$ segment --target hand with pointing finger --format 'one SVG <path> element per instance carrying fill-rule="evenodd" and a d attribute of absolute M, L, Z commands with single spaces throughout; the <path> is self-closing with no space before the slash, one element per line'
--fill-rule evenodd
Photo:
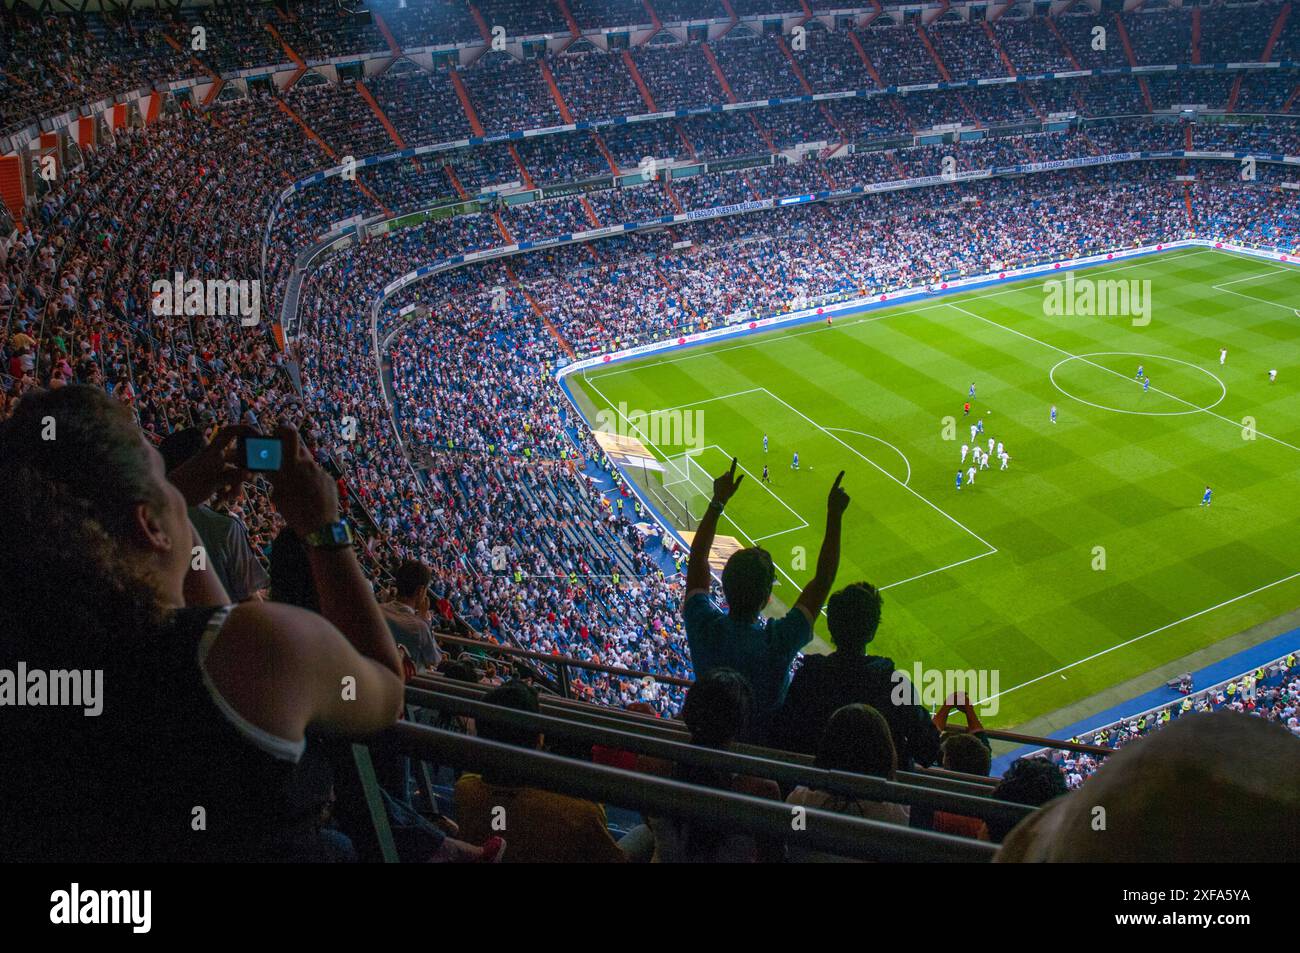
<path fill-rule="evenodd" d="M 729 471 L 715 478 L 713 488 L 713 500 L 724 506 L 734 494 L 744 480 L 744 474 L 736 478 L 737 459 L 733 457 Z"/>
<path fill-rule="evenodd" d="M 828 512 L 833 515 L 841 515 L 846 509 L 850 502 L 850 498 L 840 485 L 845 472 L 841 470 L 834 482 L 828 497 Z"/>

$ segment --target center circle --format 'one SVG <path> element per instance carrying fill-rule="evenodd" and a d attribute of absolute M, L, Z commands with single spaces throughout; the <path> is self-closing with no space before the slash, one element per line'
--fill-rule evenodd
<path fill-rule="evenodd" d="M 1050 369 L 1049 378 L 1054 387 L 1066 397 L 1092 407 L 1111 412 L 1143 416 L 1176 416 L 1192 414 L 1211 410 L 1226 398 L 1226 386 L 1220 378 L 1204 368 L 1190 362 L 1165 356 L 1135 352 L 1096 352 L 1087 354 L 1072 355 L 1060 361 Z M 1088 363 L 1087 359 L 1108 356 L 1126 356 L 1146 359 L 1157 366 L 1161 363 L 1172 363 L 1189 367 L 1209 377 L 1219 388 L 1219 396 L 1213 402 L 1203 406 L 1198 405 L 1175 411 L 1154 411 L 1134 410 L 1106 405 L 1087 400 L 1069 392 L 1056 379 L 1056 371 L 1065 365 L 1078 361 Z M 1107 374 L 1112 373 L 1127 380 L 1127 376 L 1096 365 Z"/>

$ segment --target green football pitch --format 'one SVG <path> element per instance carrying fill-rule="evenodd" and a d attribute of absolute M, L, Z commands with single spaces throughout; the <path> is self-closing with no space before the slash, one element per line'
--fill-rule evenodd
<path fill-rule="evenodd" d="M 1042 278 L 858 314 L 622 364 L 570 378 L 585 412 L 614 414 L 662 458 L 679 456 L 688 437 L 700 467 L 714 475 L 735 455 L 746 477 L 718 531 L 769 550 L 779 570 L 775 600 L 788 605 L 815 569 L 829 487 L 840 469 L 851 498 L 836 588 L 862 578 L 883 588 L 886 608 L 873 651 L 890 656 L 903 669 L 984 670 L 996 676 L 998 712 L 989 722 L 1006 727 L 1061 709 L 1300 606 L 1300 316 L 1300 269 L 1204 249 L 1186 250 L 1073 273 L 1075 282 L 1115 280 L 1150 304 L 1149 316 L 1060 314 Z M 1011 455 L 1006 471 L 994 456 L 972 485 L 955 486 L 961 450 L 975 421 Z M 655 442 L 636 411 L 689 413 L 687 427 L 659 427 Z M 962 411 L 972 382 L 977 388 L 969 418 Z M 827 651 L 823 624 L 811 651 Z M 1211 507 L 1200 506 L 1206 484 L 1214 488 Z M 1149 391 L 1135 378 L 1139 364 L 1151 382 Z M 764 464 L 770 466 L 770 486 L 759 481 Z"/>

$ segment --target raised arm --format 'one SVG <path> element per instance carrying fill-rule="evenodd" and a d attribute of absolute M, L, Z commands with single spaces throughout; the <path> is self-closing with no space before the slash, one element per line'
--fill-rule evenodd
<path fill-rule="evenodd" d="M 842 515 L 851 500 L 840 485 L 845 472 L 841 470 L 829 492 L 826 530 L 819 554 L 815 575 L 800 594 L 795 604 L 808 618 L 813 623 L 828 598 L 836 576 L 840 557 Z"/>
<path fill-rule="evenodd" d="M 207 656 L 205 669 L 229 704 L 257 727 L 283 738 L 298 738 L 306 726 L 314 725 L 350 736 L 369 734 L 392 724 L 399 716 L 403 699 L 403 669 L 397 649 L 351 546 L 321 547 L 308 547 L 308 557 L 321 615 L 282 603 L 244 603 L 236 608 Z M 292 531 L 304 539 L 338 518 L 338 500 L 335 482 L 313 459 L 291 427 L 276 430 L 284 446 L 282 467 L 273 477 L 272 501 Z"/>
<path fill-rule="evenodd" d="M 709 555 L 716 533 L 717 523 L 727 503 L 743 481 L 744 475 L 736 478 L 737 459 L 733 458 L 729 471 L 715 478 L 712 497 L 696 531 L 689 555 L 686 585 L 686 599 L 698 592 L 708 592 L 710 586 Z"/>
<path fill-rule="evenodd" d="M 936 729 L 941 733 L 946 730 L 949 716 L 952 710 L 959 710 L 965 715 L 967 722 L 967 730 L 973 734 L 979 734 L 984 732 L 984 728 L 979 718 L 975 707 L 962 692 L 956 692 L 949 697 L 944 704 L 934 716 L 933 723 Z"/>
<path fill-rule="evenodd" d="M 308 555 L 322 615 L 337 627 L 356 651 L 400 678 L 403 672 L 395 642 L 380 611 L 371 586 L 362 571 L 353 547 L 341 548 L 308 547 Z M 282 426 L 276 430 L 284 446 L 282 469 L 274 475 L 272 501 L 290 527 L 302 538 L 338 519 L 339 505 L 335 481 L 317 464 L 292 427 Z"/>

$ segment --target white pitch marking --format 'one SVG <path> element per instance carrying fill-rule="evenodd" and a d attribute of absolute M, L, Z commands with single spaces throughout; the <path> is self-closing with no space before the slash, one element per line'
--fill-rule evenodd
<path fill-rule="evenodd" d="M 730 394 L 719 396 L 682 404 L 667 408 L 663 408 L 662 411 L 670 411 L 684 409 L 712 402 L 732 399 L 752 393 L 761 393 L 763 388 L 752 388 Z"/>
<path fill-rule="evenodd" d="M 768 390 L 768 394 L 777 401 L 854 454 L 891 480 L 897 483 L 918 499 L 956 525 L 994 552 L 998 549 L 925 497 L 891 474 L 840 438 L 794 407 L 782 398 Z"/>
<path fill-rule="evenodd" d="M 1227 288 L 1215 285 L 1214 288 L 1222 293 L 1233 295 L 1264 304 L 1294 312 L 1293 306 L 1281 304 L 1277 302 L 1232 290 Z"/>
<path fill-rule="evenodd" d="M 1227 387 L 1218 376 L 1193 363 L 1175 358 L 1143 352 L 1092 352 L 1078 357 L 1065 357 L 1049 370 L 1049 380 L 1062 395 L 1078 402 L 1101 410 L 1138 416 L 1182 416 L 1200 412 L 1207 412 L 1227 398 Z M 1173 363 L 1183 365 L 1202 372 L 1217 382 L 1221 389 L 1221 394 L 1214 403 L 1202 406 L 1174 397 L 1173 399 L 1185 404 L 1192 409 L 1184 411 L 1135 411 L 1111 407 L 1091 402 L 1070 393 L 1055 380 L 1055 372 L 1062 366 L 1076 359 L 1095 367 L 1101 367 L 1086 359 L 1100 356 L 1128 356 L 1167 361 Z M 1111 371 L 1126 380 L 1132 380 L 1136 385 L 1136 380 L 1120 373 Z M 1173 396 L 1155 388 L 1156 392 L 1165 396 Z"/>
<path fill-rule="evenodd" d="M 896 587 L 915 580 L 965 564 L 995 554 L 996 550 L 992 549 L 983 553 L 940 567 L 919 574 L 908 578 L 879 587 L 879 591 Z"/>
<path fill-rule="evenodd" d="M 948 307 L 998 328 L 1026 339 L 1071 358 L 1081 361 L 1127 381 L 1133 381 L 1127 375 L 1095 363 L 1086 358 L 1017 330 L 976 314 L 954 304 L 949 304 Z M 1200 406 L 1153 387 L 1152 391 L 1227 423 L 1240 430 L 1242 426 L 1241 422 L 1221 415 L 1208 408 Z M 1287 442 L 1255 429 L 1255 435 L 1299 452 L 1300 448 Z M 1160 359 L 1161 355 L 1148 355 Z M 1173 358 L 1162 358 L 1169 360 L 1178 360 Z"/>
<path fill-rule="evenodd" d="M 907 469 L 907 475 L 903 483 L 906 487 L 910 482 L 912 471 L 909 458 L 901 450 L 891 443 L 879 437 L 860 431 L 854 430 L 847 428 L 832 428 L 824 428 L 829 431 L 851 433 L 869 439 L 875 440 L 891 448 L 901 457 Z"/>
<path fill-rule="evenodd" d="M 1227 286 L 1240 283 L 1251 281 L 1278 274 L 1290 273 L 1288 269 L 1277 268 L 1269 271 L 1254 275 L 1250 275 L 1213 285 L 1212 288 L 1216 290 L 1221 290 Z"/>
<path fill-rule="evenodd" d="M 1179 619 L 1106 649 L 1034 678 L 975 703 L 979 705 L 1026 687 L 1051 676 L 1056 675 L 1095 659 L 1191 620 L 1259 593 L 1275 586 L 1300 578 L 1300 571 Z"/>

